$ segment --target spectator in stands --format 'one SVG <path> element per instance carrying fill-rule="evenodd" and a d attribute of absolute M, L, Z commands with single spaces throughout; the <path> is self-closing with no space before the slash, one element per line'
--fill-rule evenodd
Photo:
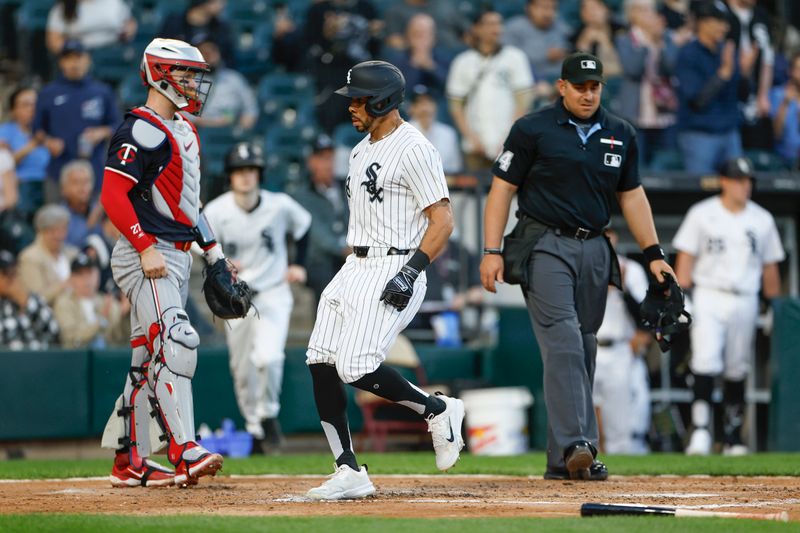
<path fill-rule="evenodd" d="M 308 48 L 308 55 L 310 71 L 315 80 L 318 94 L 316 101 L 317 121 L 324 132 L 331 134 L 338 123 L 349 122 L 349 113 L 346 106 L 337 101 L 336 105 L 328 105 L 329 99 L 334 96 L 334 90 L 340 87 L 348 71 L 354 64 L 376 57 L 380 50 L 383 25 L 373 4 L 368 0 L 322 0 L 311 4 L 306 17 L 305 38 Z"/>
<path fill-rule="evenodd" d="M 67 39 L 78 39 L 87 50 L 113 45 L 121 41 L 131 41 L 136 34 L 137 26 L 136 20 L 132 15 L 129 5 L 123 0 L 60 0 L 50 9 L 46 26 L 46 46 L 53 55 L 58 55 Z"/>
<path fill-rule="evenodd" d="M 408 45 L 404 38 L 409 23 L 412 17 L 418 14 L 427 14 L 434 19 L 437 30 L 437 41 L 444 49 L 452 51 L 459 51 L 465 47 L 463 36 L 469 29 L 470 23 L 458 9 L 456 3 L 439 0 L 405 0 L 392 2 L 384 14 L 383 18 L 386 22 L 386 43 L 388 47 L 398 50 L 405 49 Z"/>
<path fill-rule="evenodd" d="M 795 169 L 800 158 L 800 54 L 796 54 L 790 59 L 789 78 L 785 85 L 773 88 L 770 95 L 771 105 L 771 115 L 773 120 L 774 136 L 776 143 L 776 151 L 784 160 L 787 166 Z"/>
<path fill-rule="evenodd" d="M 274 4 L 272 43 L 270 53 L 272 62 L 290 72 L 302 72 L 304 65 L 305 51 L 303 40 L 304 36 L 302 30 L 293 19 L 287 4 L 279 2 Z"/>
<path fill-rule="evenodd" d="M 526 13 L 513 17 L 508 21 L 504 37 L 504 42 L 520 49 L 526 54 L 532 66 L 534 75 L 539 82 L 546 82 L 551 84 L 560 77 L 561 63 L 568 53 L 571 45 L 568 40 L 571 33 L 570 29 L 558 14 L 558 0 L 528 0 L 525 9 Z"/>
<path fill-rule="evenodd" d="M 726 40 L 729 13 L 722 2 L 706 0 L 696 9 L 696 38 L 679 50 L 676 73 L 679 82 L 678 145 L 682 154 L 686 171 L 695 175 L 716 173 L 724 161 L 738 157 L 742 154 L 737 101 L 738 67 L 735 56 L 735 43 Z"/>
<path fill-rule="evenodd" d="M 32 128 L 36 105 L 37 94 L 35 89 L 28 87 L 22 87 L 15 90 L 9 95 L 8 108 L 10 112 L 10 120 L 0 125 L 0 141 L 8 144 L 13 154 L 13 160 L 16 167 L 16 175 L 19 181 L 19 202 L 16 208 L 26 214 L 31 214 L 43 204 L 43 183 L 46 176 L 50 155 L 47 148 L 40 143 L 33 135 Z"/>
<path fill-rule="evenodd" d="M 410 124 L 419 130 L 433 145 L 438 151 L 442 159 L 442 163 L 445 174 L 456 174 L 463 171 L 463 164 L 461 151 L 459 147 L 457 134 L 454 128 L 437 120 L 437 102 L 430 93 L 423 91 L 415 91 L 412 96 L 410 110 Z"/>
<path fill-rule="evenodd" d="M 78 253 L 77 249 L 65 243 L 70 216 L 68 210 L 60 205 L 48 204 L 39 209 L 34 218 L 34 227 L 36 231 L 36 237 L 33 243 L 24 249 L 19 256 L 19 263 L 22 282 L 28 290 L 36 293 L 42 296 L 48 304 L 52 304 L 56 298 L 67 286 L 67 279 L 70 273 L 70 262 Z"/>
<path fill-rule="evenodd" d="M 293 193 L 293 198 L 312 214 L 306 263 L 307 285 L 313 290 L 317 303 L 323 290 L 338 271 L 351 251 L 346 242 L 348 211 L 347 199 L 344 193 L 341 182 L 334 178 L 334 143 L 327 135 L 322 134 L 316 139 L 311 153 L 306 160 L 310 178 L 308 186 Z"/>
<path fill-rule="evenodd" d="M 744 147 L 771 151 L 773 147 L 771 132 L 772 126 L 769 116 L 770 110 L 769 92 L 772 86 L 775 55 L 770 34 L 771 21 L 768 12 L 762 7 L 756 5 L 756 0 L 726 0 L 731 12 L 729 38 L 736 43 L 740 70 L 739 88 L 738 93 L 743 116 L 742 133 L 742 143 Z"/>
<path fill-rule="evenodd" d="M 71 261 L 71 271 L 66 289 L 55 300 L 53 310 L 61 332 L 61 347 L 70 348 L 87 347 L 101 349 L 107 346 L 110 338 L 120 338 L 113 332 L 125 329 L 123 324 L 129 320 L 130 305 L 127 299 L 122 300 L 122 303 L 109 294 L 102 295 L 98 291 L 100 279 L 100 272 L 96 261 L 84 253 L 80 253 Z"/>
<path fill-rule="evenodd" d="M 43 298 L 27 290 L 17 275 L 18 271 L 15 257 L 8 250 L 0 250 L 0 348 L 8 350 L 35 350 L 46 349 L 58 341 L 59 328 L 52 311 Z"/>
<path fill-rule="evenodd" d="M 659 8 L 659 12 L 665 17 L 667 26 L 670 30 L 691 33 L 689 18 L 689 14 L 690 0 L 661 0 Z"/>
<path fill-rule="evenodd" d="M 121 234 L 104 212 L 101 212 L 99 226 L 100 230 L 99 234 L 90 234 L 87 238 L 84 252 L 96 261 L 100 270 L 100 292 L 114 295 L 119 298 L 124 297 L 113 279 L 110 262 L 110 257 L 114 247 Z"/>
<path fill-rule="evenodd" d="M 175 12 L 165 18 L 158 34 L 159 37 L 178 39 L 190 43 L 194 41 L 201 35 L 212 35 L 218 44 L 221 56 L 226 65 L 232 68 L 236 68 L 234 55 L 235 49 L 234 32 L 230 25 L 221 18 L 226 2 L 225 0 L 190 0 L 186 9 L 182 12 Z"/>
<path fill-rule="evenodd" d="M 411 94 L 421 87 L 438 97 L 444 97 L 447 74 L 451 56 L 436 46 L 436 26 L 433 18 L 426 14 L 420 13 L 410 19 L 406 30 L 407 46 L 406 50 L 388 53 L 389 61 L 398 67 L 404 75 L 406 82 L 406 94 Z"/>
<path fill-rule="evenodd" d="M 18 199 L 18 180 L 15 170 L 14 159 L 11 151 L 7 145 L 0 141 L 0 212 L 4 212 L 5 210 L 14 208 Z"/>
<path fill-rule="evenodd" d="M 213 83 L 213 89 L 210 93 L 204 105 L 202 115 L 198 117 L 189 116 L 199 127 L 227 127 L 234 126 L 247 131 L 254 126 L 258 118 L 258 104 L 254 93 L 244 76 L 235 70 L 228 68 L 222 59 L 219 47 L 210 35 L 201 35 L 193 43 L 200 51 L 211 69 L 210 79 Z"/>
<path fill-rule="evenodd" d="M 574 33 L 571 39 L 575 50 L 591 53 L 599 58 L 603 64 L 606 83 L 622 75 L 622 67 L 614 43 L 615 36 L 623 27 L 612 19 L 610 10 L 604 0 L 582 0 L 580 11 L 581 24 Z"/>
<path fill-rule="evenodd" d="M 100 233 L 99 221 L 103 212 L 100 203 L 92 200 L 92 193 L 95 179 L 91 165 L 86 160 L 75 160 L 65 165 L 62 169 L 60 179 L 61 195 L 63 199 L 63 205 L 68 209 L 70 216 L 65 243 L 81 250 L 86 244 L 88 235 Z"/>
<path fill-rule="evenodd" d="M 623 78 L 618 98 L 611 103 L 611 107 L 621 116 L 635 125 L 638 130 L 637 140 L 640 160 L 645 166 L 649 166 L 654 152 L 657 148 L 672 148 L 674 144 L 674 127 L 678 106 L 677 93 L 671 83 L 678 51 L 665 27 L 666 20 L 657 13 L 655 0 L 627 0 L 625 4 L 626 14 L 630 24 L 630 30 L 617 35 L 615 40 L 623 71 Z"/>
<path fill-rule="evenodd" d="M 47 147 L 51 155 L 45 182 L 44 195 L 46 203 L 57 203 L 60 195 L 58 180 L 61 169 L 67 162 L 80 158 L 87 159 L 91 162 L 96 176 L 102 176 L 106 155 L 106 143 L 121 118 L 113 90 L 107 85 L 89 76 L 90 58 L 82 44 L 76 40 L 67 40 L 62 49 L 58 62 L 61 75 L 42 89 L 37 100 L 33 127 L 37 140 Z M 96 191 L 100 184 L 96 183 Z"/>
<path fill-rule="evenodd" d="M 513 122 L 530 110 L 533 80 L 528 59 L 522 51 L 510 45 L 502 45 L 503 19 L 497 11 L 487 10 L 477 14 L 472 27 L 473 48 L 460 53 L 452 62 L 447 83 L 447 95 L 453 120 L 462 137 L 466 170 L 473 171 L 488 169 L 500 151 L 504 140 Z"/>

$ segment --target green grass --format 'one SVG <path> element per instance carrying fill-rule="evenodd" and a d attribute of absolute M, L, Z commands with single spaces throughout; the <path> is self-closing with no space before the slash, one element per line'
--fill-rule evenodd
<path fill-rule="evenodd" d="M 733 458 L 720 456 L 690 457 L 679 454 L 655 454 L 647 456 L 611 456 L 604 458 L 611 474 L 628 475 L 743 475 L 800 476 L 800 454 L 778 453 L 766 453 Z M 110 469 L 110 459 L 86 459 L 82 460 L 18 460 L 0 461 L 0 479 L 20 479 L 106 476 Z M 222 474 L 325 474 L 332 471 L 332 458 L 328 453 L 239 459 L 226 459 Z M 527 455 L 508 457 L 489 457 L 464 454 L 455 468 L 451 470 L 451 474 L 472 474 L 525 475 L 540 476 L 544 473 L 545 457 L 543 453 L 532 453 Z M 370 471 L 376 475 L 387 474 L 435 474 L 434 455 L 430 452 L 413 453 L 359 454 L 358 459 L 370 466 Z"/>
<path fill-rule="evenodd" d="M 282 532 L 313 531 L 323 533 L 352 533 L 364 531 L 379 533 L 407 533 L 411 531 L 430 533 L 456 531 L 460 533 L 483 532 L 527 532 L 546 533 L 550 532 L 603 533 L 637 532 L 652 533 L 655 527 L 661 533 L 710 532 L 778 532 L 799 531 L 796 524 L 732 519 L 678 519 L 667 517 L 632 517 L 540 519 L 528 518 L 462 519 L 387 519 L 352 517 L 321 517 L 307 518 L 227 516 L 223 518 L 214 516 L 170 516 L 136 517 L 112 515 L 64 515 L 43 514 L 3 516 L 0 522 L 0 532 L 56 531 L 62 532 L 83 531 L 163 532 L 168 531 L 235 532 L 265 531 Z"/>

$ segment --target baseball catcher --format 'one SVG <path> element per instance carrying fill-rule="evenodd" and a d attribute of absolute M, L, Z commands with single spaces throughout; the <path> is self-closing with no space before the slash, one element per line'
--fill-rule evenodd
<path fill-rule="evenodd" d="M 691 316 L 685 309 L 685 299 L 683 291 L 675 279 L 670 274 L 665 274 L 663 284 L 652 279 L 646 295 L 640 306 L 641 324 L 646 328 L 652 330 L 662 352 L 666 352 L 670 347 L 672 335 L 682 331 L 687 331 L 692 320 Z"/>

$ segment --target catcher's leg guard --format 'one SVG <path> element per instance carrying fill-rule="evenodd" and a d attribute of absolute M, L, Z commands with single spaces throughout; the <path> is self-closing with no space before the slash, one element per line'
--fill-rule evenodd
<path fill-rule="evenodd" d="M 160 322 L 150 325 L 149 334 L 155 355 L 148 377 L 155 394 L 154 406 L 163 425 L 168 441 L 168 458 L 176 468 L 175 485 L 184 486 L 196 483 L 197 478 L 206 475 L 213 475 L 222 467 L 222 457 L 218 454 L 212 454 L 194 441 L 195 435 L 191 381 L 196 368 L 199 336 L 191 325 L 185 312 L 177 307 L 170 307 L 163 312 Z"/>

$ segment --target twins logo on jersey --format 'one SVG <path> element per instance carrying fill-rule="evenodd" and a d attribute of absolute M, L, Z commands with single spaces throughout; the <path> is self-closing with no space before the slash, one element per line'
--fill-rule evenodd
<path fill-rule="evenodd" d="M 383 202 L 383 188 L 378 188 L 376 183 L 377 179 L 377 170 L 381 168 L 381 164 L 375 162 L 370 164 L 366 171 L 367 176 L 367 180 L 361 182 L 361 186 L 365 186 L 367 192 L 370 196 L 369 200 L 371 203 L 377 200 L 381 203 Z"/>

